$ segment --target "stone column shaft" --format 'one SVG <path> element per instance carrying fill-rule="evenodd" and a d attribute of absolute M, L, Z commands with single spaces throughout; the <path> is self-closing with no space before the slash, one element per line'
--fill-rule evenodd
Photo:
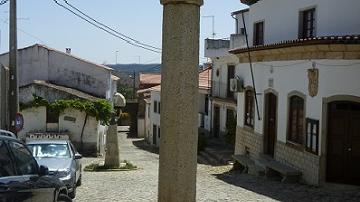
<path fill-rule="evenodd" d="M 178 202 L 182 201 L 191 202 L 196 201 L 196 185 L 198 122 L 198 78 L 199 56 L 199 35 L 200 7 L 202 4 L 202 0 L 162 0 L 161 2 L 164 6 L 163 19 L 162 77 L 161 84 L 161 125 L 160 151 L 159 174 L 159 189 L 158 202 Z"/>

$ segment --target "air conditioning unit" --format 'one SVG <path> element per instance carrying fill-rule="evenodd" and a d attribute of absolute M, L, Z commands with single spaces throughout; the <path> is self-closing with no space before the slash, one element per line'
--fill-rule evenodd
<path fill-rule="evenodd" d="M 230 91 L 233 92 L 243 92 L 243 80 L 239 78 L 237 79 L 233 78 L 235 79 L 230 79 Z"/>

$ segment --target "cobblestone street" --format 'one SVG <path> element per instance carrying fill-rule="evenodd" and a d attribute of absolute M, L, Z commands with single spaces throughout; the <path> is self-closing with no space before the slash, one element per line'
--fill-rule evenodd
<path fill-rule="evenodd" d="M 198 164 L 197 185 L 197 201 L 204 201 L 208 202 L 219 201 L 227 201 L 231 202 L 238 201 L 360 201 L 360 187 L 347 187 L 332 185 L 327 188 L 317 188 L 305 185 L 291 184 L 287 184 L 255 177 L 230 170 L 232 166 L 221 166 L 215 167 L 207 165 Z M 120 142 L 121 159 L 130 161 L 141 169 L 134 171 L 108 172 L 83 172 L 83 185 L 77 189 L 77 202 L 102 201 L 132 201 L 136 202 L 157 201 L 158 163 L 159 158 L 157 152 L 152 152 L 150 148 L 146 146 L 142 139 L 137 139 L 127 138 L 125 133 L 120 133 Z M 83 166 L 94 161 L 99 161 L 104 160 L 101 158 L 83 158 Z"/>

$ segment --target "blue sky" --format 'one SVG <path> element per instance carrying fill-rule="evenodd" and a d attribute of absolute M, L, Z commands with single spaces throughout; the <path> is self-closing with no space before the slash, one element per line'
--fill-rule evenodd
<path fill-rule="evenodd" d="M 59 50 L 64 51 L 66 47 L 72 47 L 72 54 L 97 63 L 104 63 L 111 64 L 115 63 L 116 51 L 118 51 L 117 56 L 118 63 L 138 63 L 140 58 L 140 63 L 159 63 L 162 55 L 134 47 L 88 24 L 62 8 L 55 4 L 53 0 L 18 0 L 18 46 L 19 48 L 31 45 L 35 43 L 40 43 Z M 78 7 L 89 15 L 120 32 L 145 43 L 161 48 L 162 26 L 162 7 L 159 0 L 88 0 L 68 0 L 68 2 Z M 237 10 L 245 8 L 238 0 L 204 0 L 204 5 L 201 9 L 201 16 L 215 16 L 215 28 L 216 38 L 227 38 L 235 29 L 234 19 L 231 18 L 230 13 Z M 7 4 L 0 6 L 0 29 L 1 33 L 0 52 L 8 52 L 8 26 L 7 22 L 9 17 L 9 2 Z M 200 50 L 200 62 L 206 61 L 203 54 L 203 42 L 205 38 L 211 38 L 212 34 L 212 19 L 201 17 Z"/>

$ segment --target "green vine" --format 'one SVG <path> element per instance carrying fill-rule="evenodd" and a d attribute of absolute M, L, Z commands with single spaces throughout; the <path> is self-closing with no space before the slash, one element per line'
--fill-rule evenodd
<path fill-rule="evenodd" d="M 20 110 L 22 110 L 30 108 L 43 106 L 48 108 L 51 110 L 60 114 L 67 108 L 73 108 L 84 112 L 90 116 L 94 117 L 102 123 L 108 125 L 112 115 L 112 106 L 107 100 L 101 99 L 93 101 L 83 100 L 78 99 L 64 100 L 57 100 L 51 104 L 45 99 L 39 96 L 33 95 L 33 101 L 26 103 L 20 103 Z"/>

